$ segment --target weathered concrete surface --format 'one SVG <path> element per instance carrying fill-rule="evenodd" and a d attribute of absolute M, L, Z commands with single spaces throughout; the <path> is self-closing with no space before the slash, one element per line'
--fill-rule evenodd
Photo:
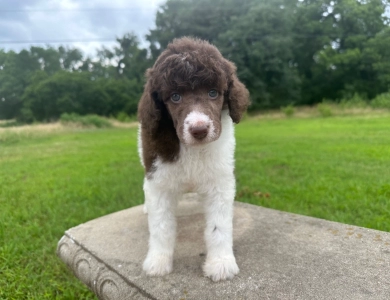
<path fill-rule="evenodd" d="M 203 240 L 203 231 L 204 223 L 201 203 L 195 200 L 185 200 L 179 203 L 178 222 L 178 237 L 174 260 L 174 270 L 172 274 L 162 277 L 147 277 L 142 271 L 142 262 L 146 255 L 148 235 L 147 216 L 143 214 L 141 206 L 121 211 L 80 225 L 67 231 L 58 245 L 58 255 L 73 271 L 75 275 L 91 289 L 101 299 L 282 299 L 376 299 L 390 300 L 390 234 L 383 232 L 296 215 L 240 203 L 235 203 L 234 234 L 234 252 L 241 272 L 231 281 L 215 283 L 203 276 L 201 266 L 205 257 L 205 246 Z"/>

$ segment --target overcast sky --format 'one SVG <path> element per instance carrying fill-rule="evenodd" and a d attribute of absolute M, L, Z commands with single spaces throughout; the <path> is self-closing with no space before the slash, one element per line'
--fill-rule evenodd
<path fill-rule="evenodd" d="M 54 46 L 65 45 L 74 46 L 84 51 L 85 54 L 93 55 L 96 49 L 103 45 L 110 47 L 115 44 L 115 37 L 120 37 L 131 31 L 137 34 L 141 41 L 154 25 L 157 9 L 166 0 L 95 0 L 91 1 L 81 0 L 0 0 L 0 48 L 17 51 L 35 45 L 43 46 L 47 43 Z M 56 41 L 75 41 L 71 42 L 52 43 Z M 89 42 L 78 42 L 80 41 L 91 41 Z M 144 46 L 148 45 L 144 42 Z"/>

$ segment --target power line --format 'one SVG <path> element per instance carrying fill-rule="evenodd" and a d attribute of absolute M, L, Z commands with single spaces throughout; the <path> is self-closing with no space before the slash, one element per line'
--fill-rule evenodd
<path fill-rule="evenodd" d="M 4 41 L 0 41 L 0 44 L 42 44 L 61 43 L 81 43 L 98 42 L 102 42 L 106 41 L 106 42 L 110 41 L 114 42 L 117 40 L 114 38 L 98 38 L 94 39 L 73 39 L 53 40 L 18 40 Z"/>
<path fill-rule="evenodd" d="M 75 12 L 94 11 L 98 12 L 115 11 L 129 11 L 150 10 L 155 10 L 158 8 L 156 7 L 149 6 L 147 7 L 136 7 L 130 8 L 132 7 L 114 8 L 89 8 L 67 9 L 0 9 L 0 13 L 17 13 L 36 12 Z"/>
<path fill-rule="evenodd" d="M 5 41 L 0 40 L 0 44 L 48 44 L 71 43 L 79 43 L 102 42 L 115 42 L 117 41 L 115 37 L 111 38 L 104 38 L 82 39 L 69 39 L 53 40 L 49 39 L 45 40 L 11 40 Z M 277 32 L 269 34 L 260 34 L 252 35 L 243 39 L 249 42 L 254 42 L 261 41 L 267 38 L 287 38 L 283 32 Z M 318 37 L 327 37 L 331 39 L 336 38 L 329 35 L 323 34 L 298 34 L 300 33 L 291 35 L 289 38 L 296 39 L 308 39 Z M 239 38 L 233 37 L 232 40 L 239 40 Z M 364 35 L 367 37 L 372 37 L 369 35 Z"/>

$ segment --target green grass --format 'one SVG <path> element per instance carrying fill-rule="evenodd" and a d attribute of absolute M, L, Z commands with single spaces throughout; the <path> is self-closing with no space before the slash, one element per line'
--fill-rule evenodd
<path fill-rule="evenodd" d="M 7 132 L 8 137 L 0 141 L 0 299 L 94 299 L 92 293 L 75 278 L 55 255 L 56 244 L 66 229 L 97 217 L 143 203 L 142 183 L 143 172 L 139 162 L 136 147 L 136 128 L 122 129 L 113 128 L 96 130 L 67 130 L 12 138 L 12 132 Z M 236 127 L 237 143 L 236 162 L 237 200 L 273 208 L 386 231 L 390 231 L 390 115 L 380 115 L 375 117 L 358 116 L 321 118 L 255 119 L 249 118 Z"/>
<path fill-rule="evenodd" d="M 136 153 L 136 130 L 115 129 L 117 130 L 96 130 L 51 134 L 23 140 L 16 139 L 9 143 L 0 144 L 0 299 L 94 299 L 91 293 L 73 277 L 64 265 L 55 255 L 56 244 L 63 234 L 64 230 L 94 218 L 139 204 L 143 202 L 142 189 L 143 172 Z"/>
<path fill-rule="evenodd" d="M 75 126 L 86 127 L 107 128 L 112 126 L 112 124 L 106 119 L 97 115 L 88 115 L 82 116 L 75 113 L 65 113 L 61 115 L 60 119 L 61 123 L 66 124 L 64 125 L 70 124 L 74 124 Z"/>
<path fill-rule="evenodd" d="M 277 209 L 386 231 L 390 231 L 390 118 L 386 116 L 373 118 L 361 117 L 344 117 L 320 119 L 292 119 L 257 121 L 248 121 L 242 126 L 237 126 L 238 143 L 236 172 L 238 180 L 238 200 Z"/>

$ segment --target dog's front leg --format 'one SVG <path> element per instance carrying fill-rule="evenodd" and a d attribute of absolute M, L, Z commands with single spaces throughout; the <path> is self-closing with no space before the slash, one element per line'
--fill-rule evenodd
<path fill-rule="evenodd" d="M 207 222 L 205 232 L 205 237 L 207 249 L 207 257 L 203 269 L 205 276 L 209 277 L 214 281 L 224 280 L 233 278 L 239 271 L 233 252 L 233 241 L 232 237 L 233 225 L 233 205 L 235 193 L 235 181 L 233 175 L 229 180 L 216 186 L 212 191 L 204 194 L 206 198 L 205 206 Z"/>
<path fill-rule="evenodd" d="M 176 231 L 176 224 L 175 213 L 178 195 L 174 192 L 170 192 L 156 186 L 151 180 L 145 179 L 144 185 L 144 189 L 148 214 L 149 233 L 150 233 L 148 254 L 143 264 L 144 271 L 149 275 L 153 275 L 160 276 L 172 272 L 174 245 L 175 247 Z"/>

